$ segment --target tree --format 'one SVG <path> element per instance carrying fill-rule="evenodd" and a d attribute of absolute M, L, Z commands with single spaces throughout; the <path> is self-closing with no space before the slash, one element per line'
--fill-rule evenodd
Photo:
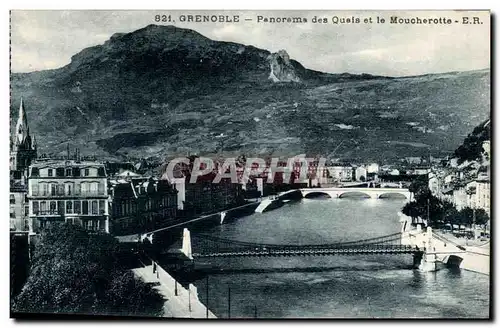
<path fill-rule="evenodd" d="M 468 226 L 472 225 L 474 220 L 474 210 L 471 208 L 469 207 L 465 207 L 459 211 L 459 216 L 460 224 Z"/>
<path fill-rule="evenodd" d="M 451 224 L 452 229 L 453 231 L 453 225 L 456 221 L 459 215 L 459 213 L 454 204 L 448 201 L 443 201 L 442 206 L 442 215 L 443 221 L 446 225 L 446 223 Z"/>
<path fill-rule="evenodd" d="M 476 209 L 475 217 L 476 215 L 475 223 L 479 225 L 486 225 L 489 220 L 490 219 L 488 214 L 487 213 L 484 209 L 480 208 L 481 209 Z"/>
<path fill-rule="evenodd" d="M 164 302 L 162 296 L 143 282 L 135 279 L 132 272 L 126 267 L 121 255 L 119 244 L 112 236 L 105 234 L 90 234 L 81 227 L 70 224 L 63 224 L 50 228 L 41 234 L 41 238 L 35 250 L 30 275 L 20 294 L 14 299 L 13 312 L 55 313 L 68 313 L 130 315 L 157 315 L 161 314 Z"/>
<path fill-rule="evenodd" d="M 428 185 L 428 180 L 427 176 L 423 175 L 419 176 L 412 181 L 409 187 L 409 191 L 413 193 L 415 197 L 416 198 L 417 198 L 422 195 L 424 195 L 430 193 Z"/>

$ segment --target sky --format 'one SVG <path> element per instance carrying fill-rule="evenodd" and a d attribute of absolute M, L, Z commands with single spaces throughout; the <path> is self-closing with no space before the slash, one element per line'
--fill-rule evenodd
<path fill-rule="evenodd" d="M 128 33 L 151 24 L 163 24 L 192 29 L 214 40 L 238 42 L 275 52 L 282 49 L 286 50 L 291 57 L 311 69 L 333 73 L 365 73 L 392 76 L 404 76 L 490 68 L 490 12 L 438 11 L 357 11 L 191 11 L 31 11 L 13 10 L 11 14 L 11 72 L 27 72 L 61 67 L 69 63 L 72 56 L 87 47 L 102 44 L 114 33 Z M 181 15 L 197 15 L 240 15 L 240 23 L 210 23 L 180 22 Z M 460 23 L 444 24 L 418 24 L 412 25 L 389 24 L 391 15 L 406 18 L 447 18 Z M 274 23 L 256 22 L 257 16 L 272 17 L 300 17 L 308 19 L 308 23 Z M 170 15 L 175 22 L 155 23 L 155 15 Z M 340 20 L 354 17 L 360 19 L 361 23 L 332 23 L 335 16 Z M 481 24 L 462 24 L 464 17 L 470 17 L 471 23 L 473 16 L 479 17 Z M 327 18 L 328 23 L 313 23 L 312 18 Z M 384 24 L 376 23 L 377 16 L 386 20 Z M 363 23 L 365 18 L 371 18 L 373 23 Z"/>

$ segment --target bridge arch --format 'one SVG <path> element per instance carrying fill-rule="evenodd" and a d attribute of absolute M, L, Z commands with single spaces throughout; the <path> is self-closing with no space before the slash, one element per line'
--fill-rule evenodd
<path fill-rule="evenodd" d="M 380 199 L 408 199 L 407 195 L 404 194 L 399 192 L 386 192 L 381 194 L 377 197 Z"/>
<path fill-rule="evenodd" d="M 303 197 L 306 198 L 332 198 L 331 194 L 327 192 L 323 191 L 310 191 L 312 192 L 305 193 Z"/>
<path fill-rule="evenodd" d="M 347 191 L 339 193 L 338 192 L 338 197 L 341 198 L 371 198 L 371 196 L 367 193 L 360 191 Z"/>
<path fill-rule="evenodd" d="M 463 260 L 463 258 L 457 255 L 451 255 L 448 257 L 448 261 L 447 259 L 446 264 L 448 267 L 459 268 Z"/>

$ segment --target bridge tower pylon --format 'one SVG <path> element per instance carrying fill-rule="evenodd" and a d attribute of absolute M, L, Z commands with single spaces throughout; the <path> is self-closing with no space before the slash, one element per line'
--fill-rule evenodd
<path fill-rule="evenodd" d="M 191 260 L 193 260 L 192 252 L 191 239 L 190 231 L 186 228 L 184 228 L 183 233 L 182 245 L 181 252 L 187 257 Z"/>
<path fill-rule="evenodd" d="M 224 223 L 224 219 L 225 219 L 227 213 L 226 211 L 222 211 L 220 214 L 220 224 L 222 225 Z"/>

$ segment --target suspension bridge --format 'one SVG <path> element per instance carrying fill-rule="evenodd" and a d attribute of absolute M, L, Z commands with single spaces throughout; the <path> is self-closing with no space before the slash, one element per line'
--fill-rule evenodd
<path fill-rule="evenodd" d="M 423 252 L 419 248 L 414 246 L 401 244 L 401 233 L 396 233 L 384 236 L 358 240 L 324 244 L 276 244 L 258 243 L 239 241 L 222 238 L 204 234 L 194 234 L 192 238 L 189 229 L 184 229 L 181 251 L 190 259 L 201 258 L 256 257 L 275 257 L 298 256 L 330 256 L 334 255 L 379 254 L 411 254 L 415 255 Z"/>

